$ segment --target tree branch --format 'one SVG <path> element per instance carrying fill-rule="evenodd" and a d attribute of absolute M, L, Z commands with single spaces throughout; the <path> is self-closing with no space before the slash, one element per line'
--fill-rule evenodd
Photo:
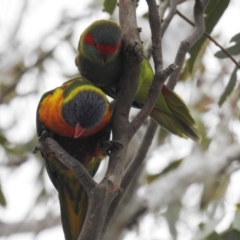
<path fill-rule="evenodd" d="M 143 57 L 143 53 L 138 28 L 136 22 L 136 2 L 129 0 L 122 0 L 119 2 L 120 22 L 123 34 L 123 51 L 124 57 L 123 64 L 124 66 L 122 75 L 119 84 L 119 91 L 117 96 L 112 119 L 113 140 L 117 140 L 121 142 L 123 146 L 123 149 L 116 149 L 112 151 L 110 155 L 109 166 L 105 178 L 100 184 L 98 188 L 94 189 L 88 197 L 89 201 L 87 216 L 79 239 L 83 240 L 92 239 L 98 239 L 101 232 L 102 228 L 107 212 L 112 201 L 118 193 L 120 188 L 120 185 L 124 169 L 124 162 L 126 155 L 127 149 L 130 139 L 127 130 L 129 127 L 128 117 L 137 87 L 140 71 L 140 64 Z M 90 234 L 89 231 L 95 232 Z M 107 227 L 106 222 L 104 227 Z"/>
<path fill-rule="evenodd" d="M 112 200 L 117 194 L 119 190 L 119 187 L 116 187 L 112 182 L 105 178 L 101 184 L 97 184 L 92 178 L 82 164 L 78 161 L 70 156 L 53 138 L 41 136 L 39 139 L 39 144 L 36 148 L 35 151 L 39 150 L 43 153 L 47 155 L 52 155 L 72 171 L 73 171 L 76 176 L 86 191 L 88 196 L 88 209 L 87 213 L 82 230 L 79 237 L 79 240 L 97 239 L 102 229 L 102 226 L 104 222 L 107 211 Z"/>
<path fill-rule="evenodd" d="M 222 50 L 235 64 L 238 68 L 240 68 L 240 64 L 228 51 L 224 48 L 214 39 L 206 32 L 204 32 L 204 35 L 212 42 Z M 194 26 L 196 25 L 189 19 L 187 17 L 177 10 L 176 13 L 187 22 L 191 25 Z"/>
<path fill-rule="evenodd" d="M 117 96 L 114 110 L 112 120 L 113 140 L 119 140 L 123 145 L 123 149 L 114 151 L 110 154 L 110 158 L 108 170 L 106 176 L 113 178 L 116 184 L 120 185 L 121 179 L 124 169 L 124 161 L 126 154 L 127 149 L 130 139 L 128 135 L 128 131 L 129 125 L 128 117 L 130 110 L 135 94 L 137 87 L 140 71 L 140 64 L 143 58 L 143 54 L 139 32 L 136 21 L 136 2 L 129 0 L 120 0 L 119 3 L 119 8 L 120 24 L 122 29 L 123 35 L 123 51 L 124 57 L 123 64 L 124 66 L 122 75 L 119 84 L 119 91 Z"/>
<path fill-rule="evenodd" d="M 147 0 L 149 8 L 149 21 L 152 34 L 152 52 L 154 63 L 155 69 L 155 73 L 153 81 L 149 91 L 147 100 L 144 105 L 142 109 L 137 116 L 132 122 L 130 126 L 129 132 L 129 136 L 132 137 L 140 127 L 149 115 L 153 108 L 156 102 L 162 87 L 167 77 L 178 67 L 174 65 L 170 65 L 167 69 L 163 70 L 162 52 L 161 39 L 161 26 L 160 19 L 158 14 L 157 7 L 155 0 Z"/>
<path fill-rule="evenodd" d="M 166 70 L 162 71 L 163 65 L 162 60 L 161 37 L 161 27 L 156 5 L 156 1 L 148 0 L 147 1 L 149 8 L 149 20 L 152 34 L 153 48 L 153 56 L 155 67 L 155 74 L 153 82 L 151 88 L 149 92 L 148 98 L 142 109 L 135 119 L 132 121 L 131 126 L 133 128 L 132 133 L 133 135 L 139 128 L 143 122 L 150 113 L 156 101 L 160 91 L 165 79 L 175 70 L 177 66 L 173 65 L 169 66 Z M 157 127 L 157 125 L 155 122 L 151 121 L 146 133 L 143 141 L 139 148 L 138 153 L 125 172 L 122 180 L 121 187 L 124 191 L 129 184 L 129 183 L 138 170 L 145 158 L 147 152 L 150 146 Z M 108 224 L 114 214 L 116 208 L 121 200 L 122 194 L 117 196 L 111 205 L 107 215 L 106 224 Z M 169 85 L 173 90 L 175 84 L 173 86 Z M 192 40 L 187 39 L 192 42 Z"/>
<path fill-rule="evenodd" d="M 10 69 L 7 69 L 6 74 L 11 76 L 12 74 L 12 83 L 3 89 L 0 98 L 0 104 L 4 102 L 6 96 L 10 93 L 15 89 L 19 82 L 19 81 L 24 74 L 29 71 L 35 67 L 40 66 L 45 60 L 51 56 L 57 47 L 59 45 L 57 45 L 50 50 L 46 52 L 45 52 L 40 49 L 36 49 L 35 52 L 37 52 L 38 57 L 35 63 L 34 62 L 31 66 L 25 67 L 23 62 L 22 60 L 18 62 L 13 66 L 12 65 Z M 63 40 L 65 40 L 71 37 L 72 33 L 73 32 L 69 33 L 67 33 L 64 37 L 63 35 Z"/>
<path fill-rule="evenodd" d="M 162 24 L 162 31 L 161 35 L 163 36 L 165 32 L 171 21 L 176 13 L 177 5 L 177 0 L 170 0 L 170 3 L 169 12 L 167 16 L 164 20 Z"/>
<path fill-rule="evenodd" d="M 159 16 L 157 9 L 156 1 L 154 0 L 146 0 L 148 5 L 149 13 L 149 21 L 151 30 L 152 38 L 152 49 L 153 49 L 152 53 L 154 62 L 155 72 L 156 73 L 161 72 L 163 69 L 162 47 L 161 37 L 161 33 L 162 29 L 161 28 L 161 24 Z"/>
<path fill-rule="evenodd" d="M 121 192 L 113 201 L 108 211 L 108 212 L 106 220 L 106 225 L 108 225 L 115 213 L 116 209 L 119 204 L 121 199 L 122 199 L 123 194 L 128 187 L 132 180 L 134 176 L 136 176 L 139 171 L 148 151 L 150 146 L 151 146 L 153 138 L 156 132 L 156 130 L 158 126 L 153 120 L 150 120 L 150 122 L 145 134 L 142 142 L 140 145 L 136 155 L 129 165 L 127 169 L 125 171 L 122 179 L 121 186 L 122 191 Z M 104 227 L 104 231 L 102 234 L 102 238 L 103 240 L 103 236 L 106 230 L 106 227 Z"/>
<path fill-rule="evenodd" d="M 12 223 L 7 223 L 0 221 L 0 230 L 1 236 L 5 236 L 6 237 L 10 236 L 14 234 L 25 233 L 33 233 L 37 234 L 44 230 L 55 227 L 61 225 L 61 219 L 60 215 L 55 216 L 54 217 L 52 213 L 47 213 L 47 214 L 43 219 L 39 220 L 33 219 L 25 221 L 21 221 Z"/>
<path fill-rule="evenodd" d="M 157 127 L 152 121 L 145 135 L 138 154 L 130 165 L 124 176 L 122 183 L 121 182 L 124 170 L 124 161 L 129 142 L 134 134 L 148 116 L 156 101 L 162 86 L 165 80 L 176 67 L 172 65 L 163 71 L 161 40 L 161 27 L 155 0 L 147 0 L 149 8 L 149 20 L 152 33 L 153 51 L 153 56 L 155 67 L 155 74 L 153 83 L 150 89 L 147 101 L 143 108 L 130 125 L 128 118 L 129 113 L 135 94 L 138 82 L 141 64 L 140 64 L 143 56 L 141 43 L 136 22 L 136 2 L 129 0 L 122 0 L 119 2 L 120 16 L 120 21 L 123 33 L 124 70 L 119 85 L 120 89 L 116 101 L 112 119 L 113 129 L 113 140 L 119 140 L 123 145 L 123 149 L 114 149 L 110 155 L 109 167 L 105 179 L 99 184 L 95 183 L 91 177 L 80 163 L 68 155 L 57 144 L 53 139 L 47 138 L 42 142 L 40 139 L 40 150 L 48 154 L 52 154 L 75 173 L 77 177 L 87 192 L 88 196 L 88 210 L 83 227 L 78 240 L 98 239 L 104 225 L 104 230 L 108 225 L 110 220 L 118 205 L 117 200 L 115 205 L 113 204 L 109 210 L 110 205 L 119 192 L 120 186 L 126 188 L 130 182 L 130 178 L 136 173 L 145 157 Z M 108 212 L 108 218 L 105 217 Z"/>
<path fill-rule="evenodd" d="M 205 30 L 204 16 L 204 12 L 209 0 L 195 0 L 194 11 L 195 27 L 192 33 L 184 40 L 181 43 L 176 56 L 175 59 L 175 64 L 180 67 L 169 77 L 168 85 L 172 88 L 175 86 L 179 78 L 182 69 L 186 54 L 192 46 L 203 34 Z"/>
<path fill-rule="evenodd" d="M 162 60 L 161 37 L 161 26 L 156 4 L 155 0 L 147 0 L 149 8 L 149 20 L 152 33 L 153 51 L 153 57 L 155 65 L 155 74 L 153 82 L 149 92 L 148 98 L 142 109 L 135 119 L 134 119 L 129 127 L 132 130 L 129 130 L 129 141 L 149 115 L 151 111 L 154 106 L 159 94 L 165 79 L 169 76 L 170 72 L 175 70 L 173 65 L 164 71 L 162 70 L 163 66 Z M 139 153 L 142 155 L 138 155 L 129 166 L 131 166 L 127 174 L 127 176 L 125 172 L 121 185 L 121 187 L 124 191 L 130 182 L 130 178 L 137 172 L 145 158 L 145 157 L 150 146 L 157 127 L 157 124 L 151 121 L 151 123 L 146 133 L 143 141 L 139 149 Z M 122 195 L 118 195 L 114 200 L 109 209 L 104 228 L 101 238 L 102 239 L 105 231 L 121 199 Z"/>
<path fill-rule="evenodd" d="M 143 55 L 142 47 L 136 22 L 136 2 L 129 0 L 121 0 L 119 4 L 120 10 L 120 18 L 123 34 L 123 51 L 125 56 L 124 61 L 124 70 L 119 85 L 120 89 L 116 101 L 112 119 L 113 133 L 113 139 L 119 141 L 124 145 L 122 150 L 114 149 L 110 155 L 109 167 L 105 178 L 100 184 L 96 184 L 81 164 L 63 152 L 63 150 L 56 146 L 57 143 L 51 139 L 47 138 L 41 143 L 39 147 L 43 152 L 51 154 L 54 152 L 54 156 L 74 172 L 81 183 L 87 192 L 88 196 L 88 208 L 87 213 L 82 230 L 79 237 L 80 240 L 98 239 L 102 229 L 108 209 L 112 201 L 119 192 L 121 180 L 124 168 L 124 161 L 127 149 L 130 139 L 127 130 L 129 125 L 128 118 L 129 112 L 133 101 L 137 86 L 140 70 L 140 65 Z M 43 145 L 46 141 L 47 146 Z"/>
<path fill-rule="evenodd" d="M 97 184 L 93 179 L 88 172 L 81 163 L 69 155 L 55 140 L 49 137 L 42 137 L 42 135 L 39 139 L 39 145 L 38 145 L 36 150 L 40 150 L 42 152 L 47 155 L 52 155 L 68 168 L 74 172 L 77 178 L 87 192 L 89 193 Z"/>
<path fill-rule="evenodd" d="M 159 11 L 160 20 L 162 21 L 165 13 L 169 5 L 170 0 L 160 0 L 159 7 L 158 11 Z"/>
<path fill-rule="evenodd" d="M 152 120 L 150 120 L 149 124 L 143 139 L 142 143 L 141 143 L 137 152 L 136 155 L 127 168 L 124 173 L 123 180 L 122 178 L 121 188 L 126 189 L 128 186 L 131 180 L 134 176 L 140 167 L 146 157 L 148 151 L 152 143 L 152 141 L 155 135 L 158 125 L 157 123 Z"/>
<path fill-rule="evenodd" d="M 147 206 L 147 211 L 150 211 L 154 213 L 159 209 L 176 201 L 180 199 L 186 190 L 191 184 L 196 183 L 213 183 L 220 177 L 224 176 L 228 177 L 235 171 L 239 170 L 239 164 L 235 164 L 236 160 L 238 163 L 240 160 L 240 152 L 238 143 L 233 145 L 219 147 L 214 153 L 208 154 L 210 153 L 199 154 L 199 150 L 195 149 L 197 158 L 192 159 L 193 151 L 189 156 L 178 168 L 164 175 L 157 179 L 147 186 L 144 194 L 142 199 L 138 199 L 135 203 L 135 209 L 141 208 L 142 203 L 146 202 Z M 221 152 L 222 147 L 227 150 L 223 155 L 222 150 Z"/>

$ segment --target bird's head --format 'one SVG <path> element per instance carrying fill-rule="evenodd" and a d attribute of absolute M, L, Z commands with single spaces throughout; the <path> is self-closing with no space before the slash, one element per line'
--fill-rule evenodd
<path fill-rule="evenodd" d="M 62 111 L 62 115 L 65 121 L 70 125 L 75 128 L 74 138 L 77 138 L 81 136 L 85 136 L 90 135 L 96 132 L 100 129 L 104 127 L 110 120 L 111 116 L 109 103 L 105 95 L 98 89 L 92 86 L 87 89 L 82 88 L 76 89 L 76 92 L 72 91 L 70 95 L 67 97 L 63 103 Z"/>
<path fill-rule="evenodd" d="M 79 50 L 83 56 L 87 58 L 91 61 L 93 61 L 97 63 L 101 63 L 103 66 L 115 58 L 120 52 L 121 47 L 122 43 L 121 29 L 115 22 L 108 20 L 98 20 L 93 23 L 85 30 L 81 36 L 79 44 Z"/>

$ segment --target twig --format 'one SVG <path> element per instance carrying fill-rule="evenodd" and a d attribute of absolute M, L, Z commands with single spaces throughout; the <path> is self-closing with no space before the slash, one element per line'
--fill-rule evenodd
<path fill-rule="evenodd" d="M 141 165 L 146 157 L 148 151 L 152 143 L 153 138 L 156 132 L 158 126 L 157 123 L 152 120 L 150 120 L 149 125 L 147 129 L 142 142 L 140 145 L 135 157 L 134 158 L 129 165 L 124 174 L 121 185 L 121 188 L 126 189 L 129 184 L 129 183 L 134 176 L 137 171 L 136 171 Z"/>
<path fill-rule="evenodd" d="M 11 32 L 11 33 L 8 38 L 8 42 L 10 42 L 12 46 L 13 44 L 14 46 L 14 39 L 16 42 L 16 36 L 18 33 L 22 24 L 25 14 L 26 11 L 29 3 L 27 0 L 24 0 L 24 2 L 22 4 L 19 15 L 17 18 L 19 18 L 16 21 L 16 25 L 14 26 L 12 31 Z"/>
<path fill-rule="evenodd" d="M 177 67 L 176 65 L 170 65 L 167 69 L 163 70 L 162 52 L 161 39 L 161 26 L 160 19 L 158 14 L 157 7 L 155 0 L 147 0 L 149 8 L 149 21 L 152 34 L 152 47 L 153 51 L 152 52 L 154 63 L 155 69 L 155 73 L 153 81 L 151 87 L 149 91 L 147 100 L 142 109 L 137 116 L 131 123 L 131 128 L 129 131 L 129 135 L 132 137 L 140 127 L 149 115 L 152 110 L 154 106 L 164 83 L 167 78 Z"/>
<path fill-rule="evenodd" d="M 169 5 L 170 0 L 160 0 L 159 9 L 158 8 L 160 19 L 161 20 L 162 20 L 164 16 L 165 12 Z"/>
<path fill-rule="evenodd" d="M 172 74 L 171 75 L 169 79 L 168 84 L 171 88 L 174 88 L 179 78 L 183 65 L 186 54 L 192 46 L 203 34 L 205 30 L 204 16 L 204 12 L 209 0 L 195 0 L 194 11 L 195 27 L 192 33 L 182 41 L 178 50 L 177 54 L 175 58 L 175 64 L 180 67 Z"/>
<path fill-rule="evenodd" d="M 151 144 L 157 128 L 159 126 L 152 120 L 150 120 L 150 122 L 141 144 L 140 145 L 136 155 L 127 168 L 122 179 L 121 186 L 122 191 L 121 192 L 113 201 L 108 211 L 106 222 L 106 225 L 108 225 L 114 215 L 116 209 L 122 197 L 122 195 L 127 188 L 131 182 L 133 178 L 138 172 L 145 158 Z M 104 229 L 106 232 L 106 227 Z M 103 234 L 102 236 L 101 240 L 102 238 L 103 240 Z M 104 234 L 104 233 L 105 232 L 101 233 Z"/>
<path fill-rule="evenodd" d="M 170 3 L 169 12 L 167 16 L 164 20 L 162 24 L 162 36 L 163 36 L 165 32 L 171 21 L 176 13 L 177 5 L 177 0 L 170 0 Z"/>
<path fill-rule="evenodd" d="M 204 35 L 224 52 L 235 64 L 239 69 L 240 67 L 240 65 L 236 59 L 224 48 L 214 39 L 206 32 L 204 32 Z M 189 19 L 187 17 L 177 10 L 176 13 L 187 22 L 191 25 L 194 26 L 196 25 Z"/>
<path fill-rule="evenodd" d="M 145 158 L 150 146 L 151 146 L 152 140 L 156 132 L 156 130 L 158 126 L 153 120 L 150 120 L 150 122 L 141 144 L 134 159 L 132 160 L 125 172 L 122 180 L 121 187 L 124 190 L 120 193 L 122 193 L 127 189 L 131 181 L 138 173 Z M 109 219 L 110 217 L 109 215 L 113 215 L 114 213 L 114 209 L 119 205 L 120 201 L 122 198 L 122 194 L 119 194 L 114 200 L 108 212 L 113 214 L 108 214 L 108 215 Z M 110 221 L 110 219 L 107 220 Z"/>
<path fill-rule="evenodd" d="M 39 145 L 37 146 L 37 150 L 39 150 L 45 154 L 50 155 L 54 154 L 54 157 L 57 159 L 68 168 L 74 172 L 79 181 L 85 189 L 89 193 L 96 185 L 97 184 L 93 179 L 88 172 L 81 163 L 69 155 L 55 140 L 49 137 L 40 137 L 39 140 Z"/>
<path fill-rule="evenodd" d="M 58 226 L 61 224 L 61 219 L 60 215 L 54 216 L 53 215 L 53 214 L 49 212 L 46 215 L 43 219 L 39 220 L 34 219 L 16 222 L 7 223 L 0 221 L 0 232 L 2 237 L 6 237 L 10 236 L 14 234 L 27 233 L 33 233 L 37 234 L 44 230 Z"/>
<path fill-rule="evenodd" d="M 49 137 L 40 137 L 39 144 L 35 150 L 35 152 L 39 150 L 46 155 L 54 155 L 54 157 L 71 170 L 72 170 L 86 191 L 88 195 L 88 209 L 83 228 L 78 239 L 80 240 L 97 239 L 102 229 L 102 226 L 104 222 L 107 211 L 112 200 L 117 194 L 119 190 L 119 187 L 113 184 L 110 180 L 105 178 L 101 184 L 97 184 L 92 178 L 87 171 L 80 162 L 75 159 L 68 154 L 55 140 Z"/>
<path fill-rule="evenodd" d="M 46 52 L 43 52 L 42 49 L 38 48 L 34 50 L 35 53 L 38 57 L 37 61 L 33 64 L 31 66 L 25 67 L 25 66 L 22 60 L 18 61 L 14 66 L 10 66 L 10 68 L 7 64 L 7 69 L 8 70 L 4 69 L 4 74 L 6 74 L 10 76 L 12 75 L 11 84 L 10 84 L 4 88 L 2 88 L 2 90 L 0 98 L 0 104 L 4 102 L 6 96 L 14 90 L 18 84 L 19 81 L 23 74 L 32 69 L 42 64 L 44 60 L 51 56 L 53 52 L 58 45 L 57 45 L 52 49 Z M 71 36 L 74 23 L 84 17 L 88 17 L 91 13 L 92 12 L 81 15 L 80 17 L 68 18 L 67 19 L 64 15 L 62 22 L 61 20 L 58 25 L 53 29 L 52 29 L 42 37 L 39 41 L 42 42 L 51 35 L 58 32 L 61 28 L 67 25 L 71 26 L 69 32 L 64 35 L 59 41 L 59 42 L 63 40 L 68 40 Z M 18 26 L 22 19 L 23 14 L 26 9 L 26 5 L 28 1 L 25 1 L 25 4 L 22 9 L 21 15 L 13 33 L 13 35 L 16 35 L 18 30 Z M 16 52 L 15 48 L 14 50 L 11 50 L 11 52 Z M 12 36 L 8 38 L 11 40 Z M 4 56 L 0 56 L 3 57 L 4 59 Z"/>
<path fill-rule="evenodd" d="M 21 77 L 28 71 L 40 65 L 48 58 L 52 55 L 54 51 L 57 46 L 52 49 L 46 52 L 41 51 L 38 55 L 38 58 L 36 62 L 30 66 L 26 67 L 24 66 L 22 61 L 19 62 L 8 71 L 8 74 L 14 73 L 13 79 L 13 83 L 8 86 L 5 89 L 4 88 L 0 97 L 0 104 L 4 102 L 4 98 L 16 88 Z M 72 34 L 73 33 L 68 33 L 62 38 L 65 39 L 69 38 Z M 17 73 L 19 74 L 16 74 Z"/>
<path fill-rule="evenodd" d="M 161 28 L 161 24 L 159 16 L 157 9 L 157 6 L 155 0 L 146 0 L 148 5 L 149 11 L 149 20 L 152 36 L 152 47 L 153 51 L 152 52 L 154 63 L 155 69 L 155 73 L 159 72 L 163 70 L 163 65 L 162 50 L 161 33 L 162 29 Z"/>
<path fill-rule="evenodd" d="M 136 2 L 129 0 L 121 0 L 119 3 L 119 10 L 120 22 L 123 34 L 123 52 L 125 57 L 123 64 L 124 66 L 122 75 L 119 84 L 120 89 L 117 96 L 112 118 L 113 140 L 119 140 L 123 145 L 123 149 L 117 152 L 113 152 L 110 156 L 109 167 L 106 176 L 114 179 L 115 183 L 120 186 L 121 179 L 124 169 L 124 161 L 126 154 L 127 149 L 130 139 L 128 133 L 129 124 L 128 117 L 130 110 L 135 94 L 137 87 L 140 71 L 140 64 L 142 60 L 143 54 L 141 42 L 137 25 L 136 20 Z"/>

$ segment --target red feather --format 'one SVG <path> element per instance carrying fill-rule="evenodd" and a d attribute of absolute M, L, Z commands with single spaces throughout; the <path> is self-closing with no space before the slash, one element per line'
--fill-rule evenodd
<path fill-rule="evenodd" d="M 121 41 L 116 45 L 105 45 L 97 43 L 94 39 L 90 33 L 89 33 L 85 36 L 84 41 L 84 42 L 88 44 L 89 45 L 93 45 L 91 46 L 95 45 L 98 51 L 99 52 L 105 55 L 109 56 L 113 54 L 119 49 L 120 49 L 122 44 Z"/>

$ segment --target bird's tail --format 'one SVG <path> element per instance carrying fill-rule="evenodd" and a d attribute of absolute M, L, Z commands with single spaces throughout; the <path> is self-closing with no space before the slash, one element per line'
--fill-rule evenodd
<path fill-rule="evenodd" d="M 156 122 L 167 130 L 174 134 L 184 138 L 190 138 L 195 141 L 199 142 L 201 141 L 201 137 L 197 131 L 195 122 L 191 115 L 189 110 L 181 98 L 175 93 L 165 85 L 163 85 L 162 91 L 161 91 L 165 101 L 171 113 L 168 113 L 161 110 L 160 103 L 157 102 L 154 109 L 152 111 L 150 115 L 152 119 L 156 121 Z"/>
<path fill-rule="evenodd" d="M 88 201 L 87 194 L 83 187 L 80 184 L 78 180 L 77 181 L 76 177 L 70 179 L 66 179 L 65 183 L 66 184 L 58 186 L 59 199 L 60 203 L 61 215 L 63 230 L 65 235 L 65 239 L 68 240 L 77 240 L 80 234 L 84 221 L 87 211 Z M 67 181 L 68 183 L 67 185 L 66 183 Z"/>

